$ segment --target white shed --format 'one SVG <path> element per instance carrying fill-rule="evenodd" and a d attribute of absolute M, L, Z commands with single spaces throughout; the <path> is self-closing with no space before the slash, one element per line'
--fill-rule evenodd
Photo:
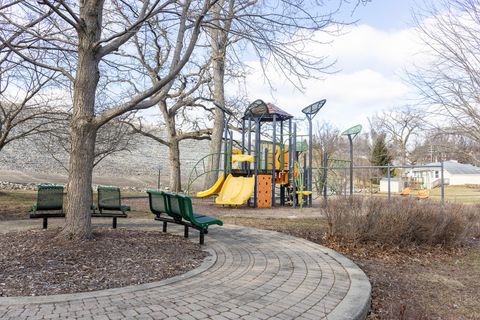
<path fill-rule="evenodd" d="M 390 192 L 393 193 L 397 193 L 402 191 L 403 187 L 403 181 L 399 178 L 390 178 Z M 388 178 L 382 178 L 380 181 L 380 192 L 387 193 L 388 193 Z"/>

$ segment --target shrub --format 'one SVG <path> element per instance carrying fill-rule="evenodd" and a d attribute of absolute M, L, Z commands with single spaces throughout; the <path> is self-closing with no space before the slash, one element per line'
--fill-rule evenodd
<path fill-rule="evenodd" d="M 328 224 L 328 236 L 341 240 L 356 242 L 377 242 L 382 244 L 403 246 L 415 244 L 420 245 L 433 245 L 452 246 L 461 243 L 468 237 L 478 237 L 480 233 L 480 216 L 476 207 L 472 206 L 449 203 L 442 207 L 440 203 L 432 201 L 420 201 L 408 198 L 395 198 L 391 200 L 380 198 L 371 198 L 354 197 L 330 200 L 325 210 Z"/>

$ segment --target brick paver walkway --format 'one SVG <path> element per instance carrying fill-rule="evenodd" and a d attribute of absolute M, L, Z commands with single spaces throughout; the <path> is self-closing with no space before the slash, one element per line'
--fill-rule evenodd
<path fill-rule="evenodd" d="M 87 293 L 40 297 L 0 298 L 0 319 L 200 319 L 357 319 L 364 318 L 369 307 L 370 297 L 370 284 L 364 273 L 348 259 L 329 249 L 304 240 L 273 232 L 235 226 L 213 227 L 207 236 L 205 247 L 211 254 L 200 267 L 186 274 L 155 283 Z M 160 228 L 160 224 L 150 223 L 134 221 L 131 228 Z M 19 223 L 0 223 L 1 231 L 19 229 Z M 191 231 L 192 241 L 198 241 L 198 233 Z M 24 225 L 33 225 L 28 221 Z"/>

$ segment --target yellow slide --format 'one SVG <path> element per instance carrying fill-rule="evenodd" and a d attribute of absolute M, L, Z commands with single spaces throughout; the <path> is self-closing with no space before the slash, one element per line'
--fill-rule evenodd
<path fill-rule="evenodd" d="M 225 181 L 219 195 L 216 199 L 216 204 L 233 205 L 241 205 L 247 202 L 250 197 L 252 196 L 254 191 L 255 177 L 235 177 L 230 174 Z"/>
<path fill-rule="evenodd" d="M 225 179 L 224 178 L 224 174 L 222 173 L 221 175 L 213 186 L 207 190 L 200 192 L 196 194 L 196 197 L 201 198 L 208 197 L 213 195 L 218 194 L 222 187 Z"/>

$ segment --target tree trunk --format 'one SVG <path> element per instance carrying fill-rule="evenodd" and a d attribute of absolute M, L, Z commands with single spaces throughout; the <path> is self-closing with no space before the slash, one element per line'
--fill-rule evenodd
<path fill-rule="evenodd" d="M 73 118 L 71 127 L 70 128 L 71 146 L 69 166 L 69 176 L 68 181 L 66 206 L 64 208 L 66 215 L 66 221 L 60 236 L 70 239 L 86 239 L 91 238 L 92 233 L 91 226 L 91 217 L 90 213 L 92 201 L 92 177 L 94 158 L 94 151 L 96 135 L 96 129 L 91 127 L 91 123 Z"/>
<path fill-rule="evenodd" d="M 211 187 L 215 183 L 218 178 L 218 173 L 217 169 L 219 169 L 222 149 L 222 139 L 224 128 L 224 113 L 217 109 L 215 113 L 214 125 L 211 137 L 210 145 L 210 149 L 211 157 L 209 158 L 208 169 L 209 171 L 206 175 L 204 187 L 207 189 Z"/>
<path fill-rule="evenodd" d="M 176 192 L 181 192 L 181 175 L 180 156 L 179 141 L 173 138 L 170 143 L 169 150 L 169 160 L 171 172 L 170 173 L 170 190 Z"/>
<path fill-rule="evenodd" d="M 213 89 L 214 87 L 213 97 L 215 104 L 219 106 L 220 108 L 216 108 L 212 134 L 210 144 L 210 152 L 212 155 L 209 160 L 208 168 L 209 172 L 206 175 L 204 187 L 209 188 L 215 183 L 218 177 L 218 170 L 220 163 L 220 153 L 222 150 L 222 139 L 224 128 L 225 115 L 221 108 L 225 109 L 224 82 L 225 68 L 225 46 L 226 36 L 222 34 L 223 31 L 218 27 L 211 30 L 212 44 L 211 43 L 213 78 Z M 212 11 L 214 16 L 219 17 L 219 11 L 221 8 L 218 3 Z"/>
<path fill-rule="evenodd" d="M 70 134 L 71 146 L 69 162 L 69 172 L 66 204 L 64 208 L 66 215 L 66 222 L 59 236 L 69 239 L 81 240 L 91 238 L 92 234 L 90 209 L 92 202 L 92 176 L 94 160 L 94 153 L 97 128 L 94 122 L 95 95 L 99 79 L 99 60 L 96 56 L 95 46 L 101 35 L 101 20 L 103 3 L 99 4 L 95 1 L 85 1 L 80 8 L 80 16 L 84 23 L 84 27 L 79 32 L 78 62 L 73 90 L 73 113 L 70 125 Z"/>

